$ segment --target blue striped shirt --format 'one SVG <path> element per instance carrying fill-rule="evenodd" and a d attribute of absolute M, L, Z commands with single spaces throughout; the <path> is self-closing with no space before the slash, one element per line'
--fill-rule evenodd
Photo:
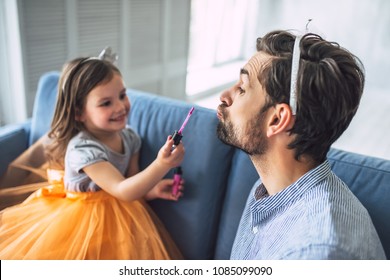
<path fill-rule="evenodd" d="M 348 188 L 345 183 L 332 172 L 328 160 L 306 174 L 297 181 L 285 189 L 274 195 L 269 196 L 263 184 L 256 183 L 250 194 L 240 222 L 232 250 L 231 259 L 385 259 L 384 251 L 368 212 Z"/>

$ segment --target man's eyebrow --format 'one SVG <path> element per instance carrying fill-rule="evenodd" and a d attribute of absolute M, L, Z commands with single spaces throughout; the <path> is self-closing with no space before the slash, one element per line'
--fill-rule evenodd
<path fill-rule="evenodd" d="M 244 75 L 242 74 L 247 75 L 249 76 L 249 73 L 246 69 L 242 68 L 240 70 L 240 75 Z"/>
<path fill-rule="evenodd" d="M 241 82 L 242 80 L 241 76 L 244 75 L 246 75 L 247 78 L 246 78 L 248 82 L 246 83 L 248 87 L 251 87 L 250 77 L 249 74 L 248 70 L 247 70 L 243 68 L 241 68 L 240 71 L 240 78 Z"/>

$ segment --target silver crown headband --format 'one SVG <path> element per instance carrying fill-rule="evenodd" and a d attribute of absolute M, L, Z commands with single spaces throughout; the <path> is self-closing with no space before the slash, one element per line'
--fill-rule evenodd
<path fill-rule="evenodd" d="M 299 68 L 300 56 L 300 43 L 302 36 L 296 36 L 295 42 L 294 43 L 292 61 L 291 75 L 290 94 L 290 99 L 289 103 L 293 115 L 296 115 L 297 109 L 297 84 Z"/>
<path fill-rule="evenodd" d="M 300 56 L 301 52 L 300 47 L 300 43 L 303 36 L 304 35 L 297 35 L 294 43 L 293 50 L 292 63 L 291 74 L 290 95 L 290 99 L 289 104 L 293 115 L 296 115 L 297 111 L 297 103 L 298 99 L 297 94 L 297 84 L 299 68 Z M 312 20 L 313 19 L 308 19 L 308 21 L 306 24 L 305 30 L 305 34 L 308 33 L 308 27 Z"/>
<path fill-rule="evenodd" d="M 67 82 L 70 77 L 71 79 L 71 73 L 72 75 L 72 76 L 77 72 L 81 65 L 88 61 L 93 60 L 104 60 L 109 62 L 113 64 L 118 60 L 118 56 L 117 54 L 112 52 L 112 48 L 110 47 L 106 47 L 100 52 L 99 56 L 95 57 L 91 57 L 81 60 L 77 66 L 75 67 L 64 81 L 62 87 L 63 92 L 65 89 L 65 85 Z"/>

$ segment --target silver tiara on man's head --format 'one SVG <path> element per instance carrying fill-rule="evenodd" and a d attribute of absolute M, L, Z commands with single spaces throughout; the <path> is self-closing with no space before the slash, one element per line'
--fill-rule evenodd
<path fill-rule="evenodd" d="M 291 108 L 292 114 L 292 115 L 296 115 L 297 111 L 298 94 L 297 89 L 298 76 L 300 57 L 301 54 L 300 45 L 301 40 L 304 34 L 308 33 L 308 25 L 311 23 L 312 19 L 308 19 L 308 21 L 305 28 L 305 33 L 302 35 L 297 35 L 294 44 L 293 49 L 292 62 L 290 92 L 290 99 L 289 104 Z"/>

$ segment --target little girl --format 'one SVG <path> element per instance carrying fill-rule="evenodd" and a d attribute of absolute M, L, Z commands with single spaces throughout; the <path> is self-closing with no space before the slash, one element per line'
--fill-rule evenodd
<path fill-rule="evenodd" d="M 130 105 L 120 71 L 110 62 L 97 58 L 77 58 L 64 66 L 60 81 L 57 102 L 46 149 L 49 164 L 52 169 L 48 169 L 49 186 L 39 189 L 22 203 L 5 209 L 0 214 L 0 259 L 162 259 L 181 258 L 181 255 L 165 229 L 145 201 L 157 198 L 176 200 L 181 196 L 181 191 L 177 196 L 172 195 L 172 179 L 162 179 L 171 168 L 179 166 L 184 157 L 184 146 L 179 144 L 172 152 L 173 139 L 169 136 L 153 162 L 140 173 L 138 163 L 141 138 L 131 129 L 126 126 Z"/>

